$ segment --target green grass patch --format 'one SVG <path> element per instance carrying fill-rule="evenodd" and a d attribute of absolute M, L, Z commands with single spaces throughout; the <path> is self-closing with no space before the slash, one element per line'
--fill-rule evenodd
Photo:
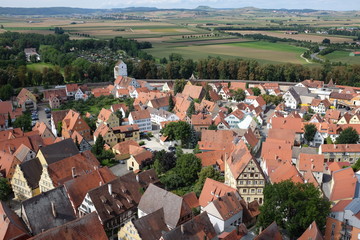
<path fill-rule="evenodd" d="M 349 56 L 350 52 L 346 51 L 335 51 L 331 53 L 324 56 L 323 58 L 330 60 L 328 61 L 337 62 L 341 62 L 351 64 L 360 64 L 360 56 Z"/>
<path fill-rule="evenodd" d="M 51 69 L 55 68 L 55 65 L 48 63 L 38 62 L 40 63 L 35 63 L 27 64 L 27 69 L 30 70 L 40 71 L 42 72 L 44 68 L 51 68 Z"/>
<path fill-rule="evenodd" d="M 283 43 L 274 43 L 262 41 L 248 41 L 246 42 L 232 43 L 228 43 L 228 45 L 245 48 L 250 48 L 267 50 L 276 51 L 293 52 L 301 54 L 306 50 L 304 48 L 298 47 Z"/>

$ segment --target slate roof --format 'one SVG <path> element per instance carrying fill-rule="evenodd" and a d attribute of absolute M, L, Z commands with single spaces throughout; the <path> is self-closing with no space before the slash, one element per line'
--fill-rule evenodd
<path fill-rule="evenodd" d="M 58 227 L 49 230 L 37 235 L 30 239 L 31 240 L 74 240 L 107 240 L 108 238 L 95 212 L 93 212 L 73 221 L 67 223 Z"/>
<path fill-rule="evenodd" d="M 34 189 L 38 188 L 39 184 L 39 182 L 42 172 L 42 166 L 39 159 L 37 158 L 33 158 L 35 159 L 31 159 L 20 164 L 19 166 L 30 188 Z"/>
<path fill-rule="evenodd" d="M 191 214 L 191 209 L 182 198 L 173 193 L 167 191 L 154 185 L 155 184 L 150 184 L 149 186 L 141 198 L 138 208 L 139 209 L 147 214 L 149 214 L 162 208 L 164 209 L 164 217 L 166 224 L 172 228 L 176 227 L 180 221 L 180 218 L 189 214 Z"/>
<path fill-rule="evenodd" d="M 65 158 L 70 157 L 79 153 L 79 151 L 75 144 L 71 138 L 69 138 L 64 140 L 50 145 L 45 147 L 42 147 L 40 150 L 44 156 L 48 165 L 52 163 L 54 163 Z"/>
<path fill-rule="evenodd" d="M 158 210 L 141 218 L 134 221 L 133 223 L 139 235 L 142 240 L 149 240 L 160 239 L 162 235 L 163 232 L 165 232 L 169 231 L 166 224 L 165 225 L 164 212 L 162 208 Z"/>
<path fill-rule="evenodd" d="M 129 210 L 135 210 L 140 200 L 141 196 L 140 190 L 140 185 L 137 181 L 134 173 L 131 172 L 114 180 L 89 191 L 88 194 L 98 214 L 99 218 L 103 224 L 107 221 L 112 219 L 117 216 Z M 109 186 L 111 183 L 111 194 L 109 191 Z M 104 203 L 104 198 L 106 200 Z"/>
<path fill-rule="evenodd" d="M 28 219 L 23 221 L 27 222 L 29 228 L 33 234 L 40 234 L 43 230 L 47 230 L 51 228 L 60 226 L 75 219 L 76 217 L 64 187 L 61 186 L 26 200 L 22 202 L 22 217 Z"/>

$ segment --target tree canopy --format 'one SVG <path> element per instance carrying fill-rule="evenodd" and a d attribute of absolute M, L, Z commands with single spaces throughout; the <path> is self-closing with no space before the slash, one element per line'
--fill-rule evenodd
<path fill-rule="evenodd" d="M 2 178 L 1 176 L 0 181 L 0 200 L 3 201 L 7 200 L 9 196 L 9 195 L 12 191 L 12 190 L 6 178 Z"/>
<path fill-rule="evenodd" d="M 164 173 L 173 168 L 176 166 L 176 157 L 174 153 L 170 152 L 166 152 L 165 150 L 161 150 L 154 153 L 154 168 L 158 175 Z"/>
<path fill-rule="evenodd" d="M 261 90 L 257 87 L 253 87 L 255 88 L 252 88 L 252 90 L 255 96 L 259 96 L 261 94 Z"/>
<path fill-rule="evenodd" d="M 326 224 L 326 218 L 330 212 L 330 202 L 321 196 L 321 192 L 313 184 L 309 183 L 304 184 L 296 183 L 296 184 L 288 180 L 278 183 L 266 185 L 264 191 L 264 205 L 259 208 L 261 212 L 258 219 L 257 226 L 265 228 L 271 224 L 274 221 L 282 228 L 286 230 L 289 234 L 291 239 L 299 237 L 314 220 L 316 221 L 318 227 L 322 230 Z"/>
<path fill-rule="evenodd" d="M 185 144 L 188 139 L 190 138 L 191 134 L 191 125 L 186 122 L 181 121 L 177 122 L 171 122 L 166 125 L 161 131 L 161 133 L 165 136 L 167 136 L 169 140 L 181 140 L 182 144 Z"/>
<path fill-rule="evenodd" d="M 351 127 L 347 127 L 349 128 L 344 129 L 340 134 L 338 138 L 336 139 L 336 143 L 339 144 L 356 144 L 359 140 L 359 135 L 357 131 L 353 128 Z"/>
<path fill-rule="evenodd" d="M 307 142 L 310 142 L 314 140 L 315 135 L 317 131 L 317 129 L 315 125 L 313 124 L 306 124 L 305 126 L 304 133 L 304 137 Z"/>
<path fill-rule="evenodd" d="M 239 88 L 240 89 L 238 89 L 234 91 L 232 91 L 233 95 L 233 99 L 238 102 L 243 101 L 245 99 L 246 95 L 244 90 Z"/>
<path fill-rule="evenodd" d="M 29 113 L 24 113 L 24 114 L 16 118 L 16 119 L 13 123 L 14 128 L 20 128 L 24 131 L 27 132 L 32 130 L 31 123 L 31 117 Z"/>
<path fill-rule="evenodd" d="M 194 187 L 194 192 L 199 196 L 202 190 L 204 184 L 207 178 L 210 178 L 214 180 L 223 182 L 224 180 L 224 179 L 220 174 L 220 172 L 215 170 L 213 166 L 208 166 L 203 168 L 202 168 L 199 174 L 199 177 Z"/>

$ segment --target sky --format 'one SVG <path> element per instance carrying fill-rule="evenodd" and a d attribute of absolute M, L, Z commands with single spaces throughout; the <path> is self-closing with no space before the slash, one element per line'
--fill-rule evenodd
<path fill-rule="evenodd" d="M 360 0 L 277 0 L 201 0 L 100 0 L 35 0 L 37 1 L 29 0 L 0 0 L 0 7 L 69 7 L 92 8 L 113 8 L 136 7 L 178 8 L 195 8 L 200 5 L 210 6 L 216 8 L 231 8 L 252 7 L 272 9 L 286 8 L 289 9 L 305 9 L 303 8 L 311 9 L 334 10 L 360 10 Z"/>

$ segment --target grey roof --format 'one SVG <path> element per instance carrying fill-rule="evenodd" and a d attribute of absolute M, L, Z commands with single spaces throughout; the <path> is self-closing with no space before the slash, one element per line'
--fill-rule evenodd
<path fill-rule="evenodd" d="M 299 94 L 292 88 L 291 87 L 288 91 L 295 99 L 296 101 L 300 103 L 301 101 Z"/>
<path fill-rule="evenodd" d="M 138 208 L 139 209 L 147 214 L 152 213 L 162 208 L 164 209 L 164 215 L 165 223 L 172 228 L 176 227 L 180 221 L 180 218 L 185 215 L 191 213 L 191 209 L 185 202 L 182 197 L 180 197 L 173 193 L 167 191 L 163 189 L 152 184 L 151 183 L 141 198 Z"/>
<path fill-rule="evenodd" d="M 298 159 L 300 153 L 311 154 L 318 154 L 318 152 L 316 148 L 308 147 L 293 147 L 292 152 L 292 158 Z"/>
<path fill-rule="evenodd" d="M 64 186 L 61 186 L 26 200 L 22 202 L 22 216 L 25 222 L 27 223 L 29 228 L 34 235 L 41 233 L 44 230 L 60 226 L 68 222 L 76 219 L 75 214 L 69 199 L 66 193 Z M 54 206 L 55 216 L 54 215 L 52 205 Z"/>
<path fill-rule="evenodd" d="M 79 153 L 79 149 L 78 149 L 73 141 L 73 139 L 69 138 L 62 141 L 41 148 L 40 150 L 44 156 L 48 165 L 52 163 L 54 163 L 65 158 L 70 157 Z"/>
<path fill-rule="evenodd" d="M 162 208 L 158 210 L 141 218 L 134 221 L 134 225 L 139 235 L 142 240 L 149 240 L 160 239 L 162 235 L 163 231 L 164 232 L 170 231 L 165 223 L 164 216 L 164 212 Z"/>
<path fill-rule="evenodd" d="M 19 166 L 22 171 L 27 182 L 30 188 L 34 189 L 38 188 L 39 184 L 39 182 L 42 172 L 42 166 L 39 159 L 37 158 L 33 158 L 35 159 L 31 159 L 20 164 Z"/>
<path fill-rule="evenodd" d="M 295 86 L 291 88 L 300 96 L 307 96 L 316 97 L 319 95 L 310 92 L 308 88 L 306 87 L 297 87 Z"/>
<path fill-rule="evenodd" d="M 31 149 L 26 146 L 27 145 L 22 144 L 17 150 L 14 154 L 14 156 L 22 162 L 24 161 L 28 153 L 32 151 Z"/>
<path fill-rule="evenodd" d="M 356 198 L 354 199 L 346 206 L 344 210 L 348 210 L 352 212 L 354 215 L 358 213 L 360 210 L 360 198 Z"/>

